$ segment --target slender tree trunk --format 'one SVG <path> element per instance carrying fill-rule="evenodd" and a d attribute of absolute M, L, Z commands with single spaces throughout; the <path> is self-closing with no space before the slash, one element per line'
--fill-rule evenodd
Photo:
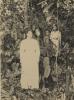
<path fill-rule="evenodd" d="M 25 14 L 24 12 L 25 18 L 25 25 L 27 28 L 28 24 L 28 10 L 29 0 L 24 0 L 25 2 L 25 12 L 24 10 Z"/>
<path fill-rule="evenodd" d="M 3 33 L 1 31 L 0 33 L 0 100 L 1 100 L 1 59 L 2 49 L 1 48 L 2 42 L 1 38 Z"/>

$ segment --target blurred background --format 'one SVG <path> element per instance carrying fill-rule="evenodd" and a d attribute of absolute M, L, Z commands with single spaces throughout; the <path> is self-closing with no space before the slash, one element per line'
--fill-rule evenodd
<path fill-rule="evenodd" d="M 52 29 L 52 28 L 54 24 L 57 25 L 58 29 L 61 33 L 61 48 L 60 46 L 61 52 L 59 56 L 58 55 L 58 60 L 57 62 L 59 67 L 58 68 L 58 82 L 57 82 L 56 78 L 57 76 L 54 69 L 53 65 L 55 61 L 55 57 L 53 57 L 53 52 L 52 45 L 50 42 L 51 46 L 50 45 L 49 49 L 50 69 L 52 69 L 51 75 L 48 77 L 46 85 L 49 89 L 49 92 L 50 98 L 56 96 L 54 95 L 60 95 L 60 93 L 61 91 L 65 92 L 67 99 L 68 100 L 74 100 L 74 0 L 1 0 L 0 3 L 0 30 L 1 38 L 0 36 L 1 50 L 1 64 L 2 90 L 2 100 L 11 100 L 11 96 L 16 95 L 26 95 L 20 91 L 22 91 L 20 85 L 21 68 L 19 55 L 19 49 L 20 43 L 24 38 L 24 34 L 26 34 L 29 29 L 31 29 L 33 33 L 35 38 L 39 40 L 40 44 L 41 51 L 40 64 L 39 68 L 40 70 L 40 75 L 43 75 L 43 70 L 44 70 L 42 66 L 43 62 L 43 58 L 45 55 L 44 42 L 43 40 L 46 35 L 46 31 L 48 31 L 50 36 Z M 35 95 L 35 99 L 31 99 L 34 100 L 39 100 L 39 99 L 39 95 Z M 41 79 L 40 82 L 40 88 L 42 88 L 43 84 Z M 39 93 L 43 93 L 42 96 L 46 97 L 49 97 L 49 96 L 46 96 L 43 92 L 39 92 Z M 21 100 L 27 100 L 23 98 L 22 98 Z M 60 88 L 62 88 L 60 92 L 59 90 Z M 10 98 L 8 99 L 4 99 L 4 97 L 6 98 Z M 48 98 L 45 100 L 50 100 Z M 40 99 L 40 100 L 44 100 L 46 99 Z M 58 87 L 57 88 L 57 83 L 58 83 Z M 50 99 L 51 100 L 56 100 L 54 99 Z M 53 95 L 52 97 L 51 95 L 52 93 Z M 35 93 L 34 91 L 33 95 Z M 56 93 L 57 90 L 57 94 Z"/>

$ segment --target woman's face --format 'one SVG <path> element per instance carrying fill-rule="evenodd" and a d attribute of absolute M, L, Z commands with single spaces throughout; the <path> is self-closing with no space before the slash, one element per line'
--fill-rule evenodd
<path fill-rule="evenodd" d="M 29 31 L 28 30 L 27 37 L 32 38 L 32 33 L 33 32 Z"/>
<path fill-rule="evenodd" d="M 57 27 L 55 26 L 53 26 L 53 30 L 56 31 L 57 29 Z"/>

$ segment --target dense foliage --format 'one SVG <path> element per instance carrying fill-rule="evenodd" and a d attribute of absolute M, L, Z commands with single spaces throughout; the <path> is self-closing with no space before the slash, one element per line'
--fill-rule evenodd
<path fill-rule="evenodd" d="M 22 98 L 21 100 L 27 100 L 23 97 L 33 100 L 45 100 L 47 98 L 46 100 L 49 100 L 49 96 L 51 99 L 52 100 L 57 94 L 57 98 L 59 94 L 60 96 L 61 91 L 64 92 L 65 92 L 66 86 L 70 88 L 69 91 L 69 95 L 73 98 L 74 90 L 71 82 L 69 83 L 70 80 L 67 76 L 73 76 L 74 74 L 74 51 L 74 10 L 74 0 L 44 0 L 46 1 L 42 3 L 43 0 L 1 0 L 0 3 L 0 31 L 3 32 L 2 41 L 2 92 L 4 97 L 3 96 L 2 100 L 6 100 L 5 97 L 8 100 L 11 100 L 11 96 L 16 95 Z M 50 86 L 54 86 L 52 84 L 48 87 L 50 88 L 50 91 L 35 91 L 37 90 L 32 91 L 31 90 L 29 94 L 29 91 L 22 91 L 20 87 L 20 83 L 21 69 L 19 55 L 19 46 L 20 42 L 23 38 L 24 35 L 27 31 L 27 27 L 29 27 L 32 29 L 33 29 L 35 25 L 35 28 L 40 30 L 41 36 L 40 38 L 43 43 L 43 36 L 45 36 L 45 32 L 47 29 L 50 33 L 52 29 L 52 27 L 54 23 L 57 23 L 58 27 L 62 34 L 62 49 L 66 43 L 65 49 L 61 51 L 61 55 L 58 58 L 58 87 L 55 85 L 55 88 L 51 90 Z M 53 84 L 56 84 L 57 83 L 55 80 L 56 80 L 56 76 L 54 71 L 53 69 L 52 74 L 54 82 Z M 54 60 L 54 58 L 52 58 L 51 61 L 51 66 L 53 66 Z M 74 77 L 71 77 L 71 81 L 73 79 Z M 68 86 L 67 83 L 68 83 L 70 84 Z M 66 79 L 68 79 L 67 81 L 66 83 Z M 41 47 L 42 49 L 42 44 Z M 69 69 L 67 68 L 70 67 Z M 42 62 L 42 59 L 41 60 Z"/>

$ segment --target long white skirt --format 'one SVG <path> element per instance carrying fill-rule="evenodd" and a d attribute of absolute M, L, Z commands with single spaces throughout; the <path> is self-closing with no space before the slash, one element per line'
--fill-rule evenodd
<path fill-rule="evenodd" d="M 29 89 L 28 88 L 32 89 L 36 88 L 37 90 L 39 87 L 39 71 L 38 64 L 35 60 L 33 55 L 33 58 L 32 55 L 28 56 L 26 54 L 21 64 L 21 68 L 22 66 L 21 71 L 21 87 L 25 89 Z"/>

